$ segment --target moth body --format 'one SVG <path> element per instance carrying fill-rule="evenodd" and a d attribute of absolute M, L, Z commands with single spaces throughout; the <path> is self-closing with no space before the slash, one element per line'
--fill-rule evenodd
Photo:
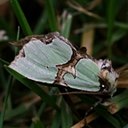
<path fill-rule="evenodd" d="M 50 33 L 44 36 L 40 35 L 33 36 L 27 37 L 19 41 L 20 44 L 23 44 L 23 46 L 19 53 L 15 58 L 13 62 L 8 66 L 25 77 L 34 81 L 39 82 L 51 84 L 56 84 L 59 86 L 64 86 L 79 90 L 96 94 L 106 94 L 113 95 L 116 89 L 116 81 L 118 77 L 117 73 L 116 73 L 112 67 L 111 61 L 107 60 L 97 60 L 90 56 L 86 53 L 86 48 L 81 48 L 80 50 L 76 50 L 76 49 L 69 41 L 59 34 L 60 33 L 54 32 L 56 33 Z"/>

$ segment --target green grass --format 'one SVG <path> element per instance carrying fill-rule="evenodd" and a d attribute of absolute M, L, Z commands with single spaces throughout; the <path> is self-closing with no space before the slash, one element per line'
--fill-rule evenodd
<path fill-rule="evenodd" d="M 54 95 L 60 93 L 61 89 L 53 86 L 41 85 L 25 78 L 16 72 L 11 69 L 7 66 L 13 59 L 16 53 L 15 46 L 10 45 L 9 42 L 17 40 L 24 37 L 28 35 L 37 34 L 45 34 L 54 31 L 59 31 L 63 36 L 68 38 L 76 47 L 80 47 L 83 33 L 84 33 L 86 28 L 83 28 L 87 25 L 91 25 L 95 26 L 91 29 L 95 32 L 94 36 L 89 35 L 88 38 L 94 38 L 92 43 L 92 47 L 89 48 L 93 51 L 93 56 L 98 59 L 101 58 L 108 58 L 112 60 L 113 66 L 117 69 L 123 66 L 128 63 L 128 51 L 127 49 L 128 45 L 127 41 L 128 27 L 127 8 L 128 2 L 124 0 L 120 1 L 113 0 L 103 1 L 95 6 L 92 10 L 87 10 L 96 14 L 102 18 L 98 19 L 75 9 L 70 6 L 64 1 L 51 0 L 39 1 L 30 1 L 10 0 L 8 4 L 11 7 L 7 9 L 7 13 L 0 11 L 4 14 L 0 18 L 0 30 L 5 30 L 9 40 L 0 40 L 0 86 L 1 90 L 0 97 L 1 106 L 0 121 L 0 128 L 18 128 L 22 127 L 31 128 L 44 128 L 48 127 L 53 128 L 69 128 L 79 121 L 83 118 L 85 113 L 88 109 L 90 105 L 91 107 L 97 100 L 93 96 L 84 94 L 78 95 Z M 101 106 L 103 105 L 98 105 L 95 109 L 98 118 L 92 121 L 89 125 L 97 128 L 105 126 L 111 128 L 126 128 L 128 123 L 128 108 L 127 110 L 128 102 L 128 92 L 125 88 L 123 89 L 118 88 L 118 90 L 114 97 L 111 100 L 111 104 L 107 107 Z M 79 0 L 77 4 L 84 8 L 89 9 L 88 8 L 92 1 L 86 0 Z M 114 105 L 116 113 L 112 114 L 109 111 L 112 105 Z M 36 95 L 40 97 L 36 102 Z"/>

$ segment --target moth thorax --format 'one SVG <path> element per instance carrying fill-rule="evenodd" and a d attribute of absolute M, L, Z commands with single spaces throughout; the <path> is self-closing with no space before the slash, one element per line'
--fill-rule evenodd
<path fill-rule="evenodd" d="M 112 69 L 110 71 L 107 69 L 102 69 L 100 73 L 100 77 L 102 82 L 101 83 L 101 90 L 102 88 L 103 92 L 108 93 L 112 96 L 116 91 L 117 83 L 118 74 Z"/>

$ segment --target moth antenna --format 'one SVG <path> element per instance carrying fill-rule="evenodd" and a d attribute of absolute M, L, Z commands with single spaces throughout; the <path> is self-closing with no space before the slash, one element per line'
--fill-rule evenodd
<path fill-rule="evenodd" d="M 75 91 L 77 92 L 61 92 L 57 94 L 54 94 L 58 96 L 64 95 L 68 95 L 77 94 L 86 94 L 86 92 L 79 92 Z"/>
<path fill-rule="evenodd" d="M 75 95 L 79 94 L 77 95 L 86 94 L 90 94 L 94 95 L 95 93 L 88 92 L 84 91 L 75 91 L 71 92 L 62 92 L 54 95 L 62 96 L 60 95 L 70 95 L 77 94 Z"/>

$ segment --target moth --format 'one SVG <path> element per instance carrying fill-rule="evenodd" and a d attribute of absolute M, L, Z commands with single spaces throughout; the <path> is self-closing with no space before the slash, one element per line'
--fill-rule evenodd
<path fill-rule="evenodd" d="M 111 61 L 106 59 L 105 60 L 99 59 L 101 60 L 97 60 L 87 54 L 87 51 L 85 47 L 83 47 L 78 50 L 70 43 L 70 41 L 62 36 L 57 32 L 53 32 L 45 35 L 36 35 L 30 36 L 20 40 L 17 44 L 22 45 L 23 45 L 22 49 L 20 50 L 18 55 L 15 58 L 10 64 L 9 67 L 22 75 L 27 78 L 34 81 L 39 82 L 51 84 L 54 84 L 60 86 L 68 87 L 73 89 L 85 91 L 85 92 L 93 94 L 105 94 L 110 95 L 112 96 L 116 90 L 118 74 L 113 69 Z"/>

